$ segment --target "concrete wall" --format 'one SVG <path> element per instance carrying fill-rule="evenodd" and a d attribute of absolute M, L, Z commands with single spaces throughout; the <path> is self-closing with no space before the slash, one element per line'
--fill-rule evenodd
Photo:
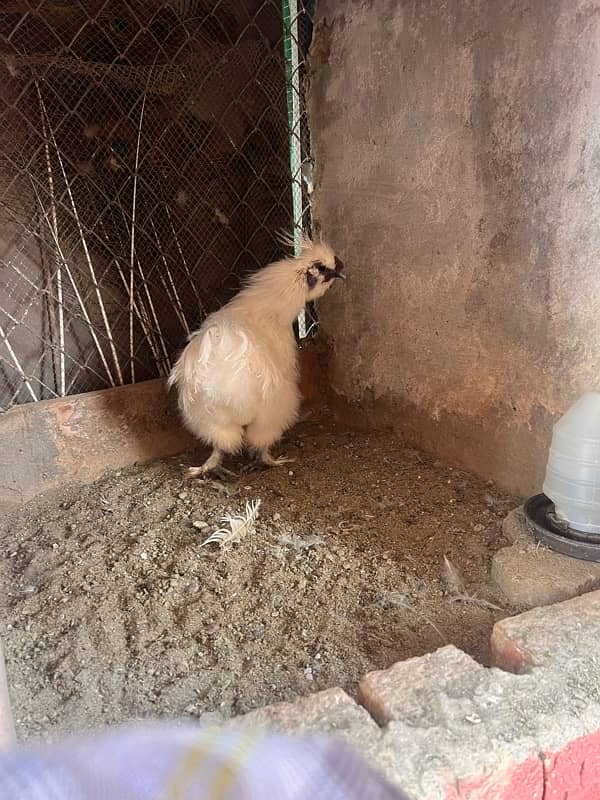
<path fill-rule="evenodd" d="M 312 138 L 316 167 L 315 213 L 319 225 L 347 263 L 349 280 L 345 292 L 330 292 L 320 313 L 333 344 L 331 382 L 340 404 L 369 424 L 392 423 L 409 440 L 521 492 L 539 491 L 553 421 L 581 391 L 600 387 L 600 2 L 596 0 L 539 0 L 496 3 L 485 0 L 375 0 L 359 2 L 320 0 L 312 56 L 310 103 Z"/>

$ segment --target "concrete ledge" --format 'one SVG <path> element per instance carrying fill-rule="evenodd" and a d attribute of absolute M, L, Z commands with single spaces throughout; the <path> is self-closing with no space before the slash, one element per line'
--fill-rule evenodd
<path fill-rule="evenodd" d="M 0 511 L 23 503 L 40 493 L 71 482 L 90 483 L 100 477 L 105 471 L 180 453 L 199 444 L 182 428 L 177 411 L 175 392 L 167 393 L 164 380 L 153 380 L 137 384 L 18 406 L 0 415 Z M 322 389 L 319 345 L 310 345 L 300 351 L 300 384 L 305 411 L 319 404 Z"/>
<path fill-rule="evenodd" d="M 600 666 L 600 591 L 594 591 L 558 604 L 534 609 L 520 615 L 500 621 L 494 627 L 491 639 L 491 652 L 494 665 L 511 672 L 518 673 L 532 672 L 533 668 L 561 669 L 566 680 L 587 666 L 597 672 Z"/>
<path fill-rule="evenodd" d="M 370 753 L 374 757 L 376 747 L 382 736 L 381 730 L 366 710 L 359 705 L 340 688 L 332 688 L 301 698 L 295 702 L 279 703 L 255 710 L 229 722 L 228 725 L 270 729 L 285 733 L 307 734 L 318 733 L 337 736 L 355 746 L 361 753 Z"/>
<path fill-rule="evenodd" d="M 253 724 L 290 732 L 320 732 L 343 737 L 354 745 L 372 765 L 415 800 L 547 800 L 552 797 L 585 800 L 600 796 L 600 683 L 597 678 L 600 655 L 600 591 L 552 607 L 542 608 L 496 624 L 492 640 L 496 666 L 488 670 L 451 645 L 363 677 L 357 695 L 370 717 L 340 689 L 328 690 L 293 703 L 279 704 L 256 711 L 228 724 Z"/>
<path fill-rule="evenodd" d="M 28 500 L 39 493 L 73 481 L 88 483 L 98 478 L 104 471 L 177 453 L 191 446 L 192 440 L 179 424 L 174 397 L 167 394 L 163 380 L 154 380 L 138 384 L 19 406 L 0 416 L 0 439 L 3 443 L 0 458 L 0 506 L 16 505 Z"/>
<path fill-rule="evenodd" d="M 375 720 L 382 726 L 401 718 L 410 724 L 418 726 L 426 716 L 429 720 L 437 703 L 440 675 L 443 675 L 443 684 L 446 690 L 454 696 L 469 696 L 480 678 L 482 667 L 470 657 L 453 646 L 447 646 L 424 656 L 397 663 L 388 669 L 367 674 L 361 681 L 358 688 L 358 699 L 369 711 Z"/>
<path fill-rule="evenodd" d="M 381 768 L 416 800 L 520 800 L 597 797 L 600 784 L 600 683 L 597 677 L 600 654 L 600 592 L 593 592 L 555 606 L 540 608 L 496 624 L 492 638 L 495 668 L 485 669 L 451 646 L 363 678 L 359 694 L 367 709 L 387 722 L 379 749 L 382 754 Z M 408 762 L 401 756 L 406 748 L 418 754 Z"/>
<path fill-rule="evenodd" d="M 510 512 L 503 522 L 503 534 L 513 544 L 497 551 L 492 560 L 491 578 L 513 606 L 521 610 L 556 604 L 600 587 L 600 563 L 589 562 L 562 555 L 537 544 L 530 530 L 522 506 Z"/>

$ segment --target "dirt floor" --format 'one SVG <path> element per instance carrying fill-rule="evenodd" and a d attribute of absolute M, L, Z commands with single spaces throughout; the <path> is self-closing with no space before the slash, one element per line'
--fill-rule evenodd
<path fill-rule="evenodd" d="M 247 474 L 226 484 L 185 479 L 180 464 L 198 462 L 191 456 L 111 473 L 89 487 L 70 488 L 31 503 L 0 525 L 0 634 L 4 640 L 19 737 L 29 738 L 146 716 L 228 717 L 265 704 L 340 685 L 353 695 L 360 675 L 451 642 L 485 663 L 492 624 L 512 609 L 492 610 L 484 602 L 503 606 L 489 581 L 491 556 L 504 542 L 500 521 L 518 501 L 475 478 L 401 446 L 392 435 L 352 433 L 314 422 L 298 427 L 282 447 L 298 461 L 288 467 Z M 199 547 L 227 512 L 238 512 L 255 499 L 262 501 L 256 526 L 237 545 Z M 466 591 L 476 602 L 455 601 L 444 577 L 444 555 L 462 572 Z"/>

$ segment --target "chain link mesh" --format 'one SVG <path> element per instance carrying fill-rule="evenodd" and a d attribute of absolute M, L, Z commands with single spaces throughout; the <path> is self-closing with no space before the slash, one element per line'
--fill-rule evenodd
<path fill-rule="evenodd" d="M 0 5 L 0 407 L 164 376 L 189 332 L 236 291 L 242 276 L 282 254 L 277 235 L 297 223 L 308 227 L 309 147 L 302 82 L 312 30 L 311 3 L 286 3 L 287 23 L 279 0 L 88 0 L 24 0 Z M 292 183 L 303 186 L 300 218 L 292 206 Z M 299 118 L 290 117 L 290 91 L 299 93 Z M 297 48 L 297 81 L 290 71 L 289 48 Z M 290 153 L 298 142 L 301 163 L 290 172 Z"/>

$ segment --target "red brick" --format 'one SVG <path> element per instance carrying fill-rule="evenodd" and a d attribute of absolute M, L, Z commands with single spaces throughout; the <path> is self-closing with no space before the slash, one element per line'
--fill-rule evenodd
<path fill-rule="evenodd" d="M 595 800 L 600 797 L 600 731 L 588 736 L 574 740 L 558 753 L 550 756 L 546 756 L 545 763 L 545 789 L 544 800 Z"/>
<path fill-rule="evenodd" d="M 491 639 L 491 652 L 493 665 L 514 673 L 524 672 L 535 666 L 556 666 L 577 656 L 589 657 L 589 641 L 597 641 L 600 635 L 600 591 L 594 591 L 555 605 L 537 608 L 517 616 L 500 621 L 494 627 Z"/>
<path fill-rule="evenodd" d="M 445 688 L 462 687 L 465 683 L 467 694 L 471 679 L 476 679 L 483 668 L 467 655 L 453 646 L 446 646 L 433 653 L 399 662 L 388 669 L 369 673 L 361 679 L 358 689 L 358 700 L 369 712 L 379 724 L 384 725 L 391 721 L 400 719 L 416 722 L 422 708 L 427 706 L 429 697 Z"/>
<path fill-rule="evenodd" d="M 340 688 L 331 688 L 299 699 L 293 702 L 283 702 L 257 709 L 230 721 L 227 725 L 247 727 L 265 728 L 285 733 L 312 734 L 317 733 L 335 736 L 350 742 L 364 753 L 372 750 L 380 739 L 381 731 L 365 709 L 361 707 Z"/>
<path fill-rule="evenodd" d="M 443 800 L 547 800 L 544 791 L 544 772 L 542 763 L 538 757 L 532 757 L 524 762 L 510 765 L 503 771 L 497 771 L 490 775 L 484 775 L 456 781 L 448 789 Z"/>
<path fill-rule="evenodd" d="M 491 640 L 491 661 L 493 665 L 506 671 L 518 674 L 525 672 L 532 666 L 535 665 L 535 656 L 525 648 L 525 646 L 510 638 L 510 630 L 507 630 L 502 621 L 494 625 Z"/>

